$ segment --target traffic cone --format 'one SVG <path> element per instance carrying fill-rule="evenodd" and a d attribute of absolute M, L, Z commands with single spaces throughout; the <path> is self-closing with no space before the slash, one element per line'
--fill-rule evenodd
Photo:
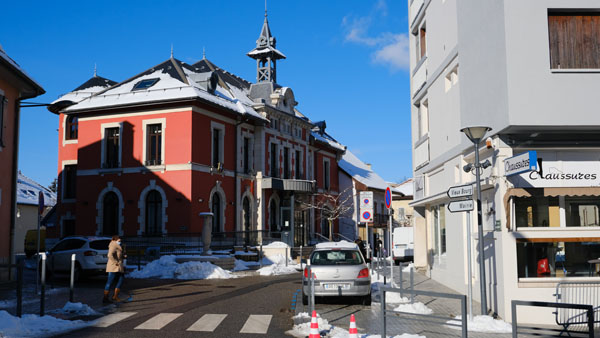
<path fill-rule="evenodd" d="M 309 338 L 319 338 L 321 337 L 319 331 L 318 325 L 317 314 L 315 310 L 313 310 L 312 315 L 311 322 L 311 326 L 309 336 Z"/>
<path fill-rule="evenodd" d="M 347 337 L 352 338 L 358 338 L 358 333 L 356 325 L 355 318 L 355 317 L 353 313 L 350 318 L 350 321 L 349 336 Z"/>

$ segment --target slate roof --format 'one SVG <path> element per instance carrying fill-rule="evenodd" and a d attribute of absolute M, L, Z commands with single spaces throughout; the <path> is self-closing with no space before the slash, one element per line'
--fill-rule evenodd
<path fill-rule="evenodd" d="M 102 77 L 96 75 L 88 80 L 78 87 L 73 90 L 73 92 L 78 91 L 80 91 L 95 87 L 109 87 L 114 85 L 118 83 L 116 82 L 106 78 Z"/>
<path fill-rule="evenodd" d="M 313 122 L 314 126 L 311 132 L 311 137 L 316 141 L 331 147 L 339 151 L 343 152 L 346 150 L 346 146 L 343 145 L 336 140 L 329 134 L 325 131 L 326 127 L 326 122 L 324 121 Z"/>
<path fill-rule="evenodd" d="M 78 102 L 92 95 L 108 88 L 118 83 L 112 80 L 95 75 L 94 76 L 70 92 L 62 95 L 59 98 L 52 102 L 52 104 L 62 101 L 67 101 Z"/>
<path fill-rule="evenodd" d="M 17 204 L 38 205 L 38 195 L 40 191 L 44 194 L 44 202 L 45 206 L 54 206 L 56 203 L 56 193 L 52 192 L 47 188 L 36 182 L 30 178 L 24 175 L 19 171 L 17 183 Z"/>
<path fill-rule="evenodd" d="M 338 163 L 338 165 L 342 170 L 348 174 L 354 179 L 367 186 L 367 187 L 381 190 L 385 190 L 388 186 L 384 179 L 382 178 L 370 168 L 367 164 L 363 162 L 354 154 L 350 150 L 346 150 L 342 158 Z"/>

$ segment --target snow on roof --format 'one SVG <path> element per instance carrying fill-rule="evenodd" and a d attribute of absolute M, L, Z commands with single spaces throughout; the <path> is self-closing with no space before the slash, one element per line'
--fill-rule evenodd
<path fill-rule="evenodd" d="M 342 158 L 338 163 L 339 167 L 355 179 L 370 188 L 385 190 L 389 185 L 377 174 L 369 168 L 370 167 L 355 156 L 350 150 L 346 150 L 346 151 Z"/>
<path fill-rule="evenodd" d="M 55 193 L 19 172 L 17 183 L 17 204 L 38 205 L 38 194 L 41 190 L 44 195 L 44 205 L 47 207 L 53 207 L 56 203 L 56 193 Z"/>
<path fill-rule="evenodd" d="M 389 183 L 390 186 L 393 186 L 392 190 L 394 192 L 402 194 L 404 196 L 412 196 L 413 194 L 413 179 L 411 178 L 405 181 L 398 184 Z"/>
<path fill-rule="evenodd" d="M 336 242 L 328 242 L 318 243 L 315 247 L 315 249 L 326 249 L 335 248 L 354 249 L 358 249 L 358 248 L 357 244 L 343 240 L 342 241 Z"/>
<path fill-rule="evenodd" d="M 265 46 L 267 47 L 257 48 L 247 53 L 248 56 L 254 56 L 262 54 L 270 53 L 274 53 L 279 55 L 283 57 L 284 58 L 286 58 L 286 56 L 280 51 L 270 46 Z"/>
<path fill-rule="evenodd" d="M 315 139 L 316 140 L 329 145 L 336 149 L 344 151 L 347 148 L 341 144 L 333 139 L 332 137 L 325 133 L 321 134 L 317 131 L 312 131 L 311 134 Z"/>

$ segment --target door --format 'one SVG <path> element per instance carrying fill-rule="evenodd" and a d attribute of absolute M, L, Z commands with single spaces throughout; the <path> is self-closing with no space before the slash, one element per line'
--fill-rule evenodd
<path fill-rule="evenodd" d="M 294 246 L 306 246 L 306 242 L 307 234 L 306 236 L 307 226 L 307 218 L 306 211 L 295 211 L 294 232 Z"/>
<path fill-rule="evenodd" d="M 282 207 L 281 210 L 281 215 L 282 237 L 282 241 L 291 246 L 293 246 L 293 239 L 289 237 L 292 229 L 291 228 L 292 224 L 291 209 L 290 207 Z"/>

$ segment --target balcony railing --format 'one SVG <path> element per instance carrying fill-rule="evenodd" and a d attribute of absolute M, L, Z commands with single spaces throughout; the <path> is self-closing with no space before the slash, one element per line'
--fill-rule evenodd
<path fill-rule="evenodd" d="M 313 192 L 315 188 L 315 181 L 304 180 L 292 179 L 283 179 L 277 178 L 270 177 L 266 178 L 263 178 L 263 189 L 271 189 L 288 191 L 309 192 Z"/>

